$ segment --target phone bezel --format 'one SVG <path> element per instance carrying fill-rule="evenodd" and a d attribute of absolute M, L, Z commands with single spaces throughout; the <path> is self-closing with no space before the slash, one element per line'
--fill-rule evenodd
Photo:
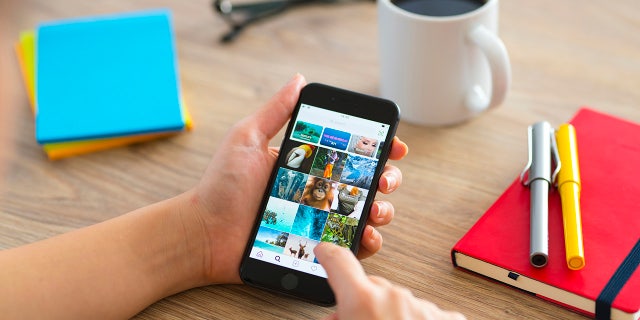
<path fill-rule="evenodd" d="M 399 121 L 399 107 L 391 101 L 385 99 L 317 83 L 310 83 L 303 88 L 287 127 L 285 135 L 281 143 L 281 149 L 291 135 L 300 107 L 304 104 L 374 121 L 390 125 L 373 178 L 365 204 L 354 238 L 353 245 L 351 249 L 356 255 L 360 244 L 360 241 L 378 185 L 379 178 L 389 155 L 392 140 L 395 134 Z M 335 298 L 326 278 L 317 276 L 293 269 L 250 258 L 250 253 L 261 222 L 262 213 L 265 209 L 270 196 L 270 191 L 274 182 L 283 156 L 281 152 L 272 171 L 259 209 L 257 213 L 251 234 L 247 242 L 240 269 L 240 277 L 244 283 L 264 289 L 273 291 L 324 306 L 330 306 L 335 304 Z M 298 280 L 297 287 L 289 290 L 282 288 L 281 279 L 290 274 L 294 275 Z"/>

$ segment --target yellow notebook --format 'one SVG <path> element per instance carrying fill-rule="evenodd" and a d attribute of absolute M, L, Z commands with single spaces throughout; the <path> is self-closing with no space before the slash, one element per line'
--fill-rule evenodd
<path fill-rule="evenodd" d="M 148 134 L 144 134 L 113 138 L 106 138 L 76 141 L 43 144 L 43 148 L 49 159 L 54 160 L 77 155 L 103 150 L 156 139 L 173 135 L 182 131 L 164 132 Z M 35 114 L 37 107 L 35 103 L 35 46 L 36 40 L 34 31 L 29 30 L 21 33 L 19 41 L 15 47 L 31 108 L 33 113 Z M 191 116 L 183 102 L 182 104 L 182 112 L 186 123 L 185 129 L 190 130 L 194 127 Z"/>

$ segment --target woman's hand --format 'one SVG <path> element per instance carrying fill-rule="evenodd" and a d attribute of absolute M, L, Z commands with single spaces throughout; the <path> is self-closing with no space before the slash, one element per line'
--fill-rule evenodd
<path fill-rule="evenodd" d="M 297 75 L 278 92 L 272 99 L 256 112 L 241 121 L 230 130 L 210 162 L 205 174 L 191 198 L 191 204 L 196 210 L 196 218 L 201 224 L 206 236 L 203 262 L 206 283 L 240 283 L 239 272 L 240 262 L 261 202 L 264 190 L 276 161 L 278 149 L 269 147 L 269 142 L 283 127 L 289 119 L 297 102 L 300 91 L 306 84 L 305 80 L 301 75 Z M 376 253 L 382 247 L 382 238 L 376 227 L 388 224 L 394 216 L 394 209 L 391 203 L 384 201 L 376 201 L 372 206 L 367 226 L 364 231 L 358 258 L 365 258 Z M 380 179 L 378 191 L 385 193 L 391 193 L 402 183 L 401 171 L 395 166 L 387 165 Z M 407 146 L 396 137 L 392 142 L 390 159 L 398 160 L 405 156 L 408 151 Z"/>
<path fill-rule="evenodd" d="M 316 257 L 327 272 L 329 284 L 334 292 L 337 303 L 337 310 L 328 319 L 361 319 L 365 320 L 388 319 L 428 319 L 461 320 L 466 318 L 458 312 L 443 311 L 432 303 L 415 297 L 408 289 L 394 285 L 384 278 L 373 276 L 367 276 L 360 264 L 349 250 L 329 243 L 322 243 L 314 249 Z"/>

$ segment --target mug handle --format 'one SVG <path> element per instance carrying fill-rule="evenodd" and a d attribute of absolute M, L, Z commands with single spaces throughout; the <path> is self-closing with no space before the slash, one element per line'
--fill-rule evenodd
<path fill-rule="evenodd" d="M 471 91 L 467 94 L 466 101 L 466 107 L 475 112 L 479 112 L 500 105 L 504 100 L 508 91 L 511 80 L 511 70 L 509 58 L 506 48 L 501 40 L 484 26 L 481 25 L 474 28 L 469 34 L 469 40 L 480 48 L 486 57 L 490 67 L 492 82 L 492 91 L 489 98 L 483 89 L 478 85 L 474 85 Z"/>

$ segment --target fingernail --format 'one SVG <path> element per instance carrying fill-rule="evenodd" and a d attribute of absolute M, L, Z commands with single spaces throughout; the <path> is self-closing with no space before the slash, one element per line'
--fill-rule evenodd
<path fill-rule="evenodd" d="M 397 185 L 397 180 L 395 176 L 390 174 L 391 175 L 386 175 L 387 185 L 387 189 L 388 191 L 392 191 L 396 189 Z"/>
<path fill-rule="evenodd" d="M 378 212 L 377 216 L 378 218 L 382 218 L 386 216 L 387 212 L 387 207 L 385 203 L 384 202 L 380 202 L 378 205 Z"/>
<path fill-rule="evenodd" d="M 379 238 L 379 234 L 375 228 L 373 228 L 372 227 L 370 236 L 372 240 L 377 240 Z"/>
<path fill-rule="evenodd" d="M 302 76 L 300 73 L 295 73 L 293 77 L 289 80 L 288 84 L 293 84 L 291 83 L 297 82 L 299 77 L 303 77 Z"/>

